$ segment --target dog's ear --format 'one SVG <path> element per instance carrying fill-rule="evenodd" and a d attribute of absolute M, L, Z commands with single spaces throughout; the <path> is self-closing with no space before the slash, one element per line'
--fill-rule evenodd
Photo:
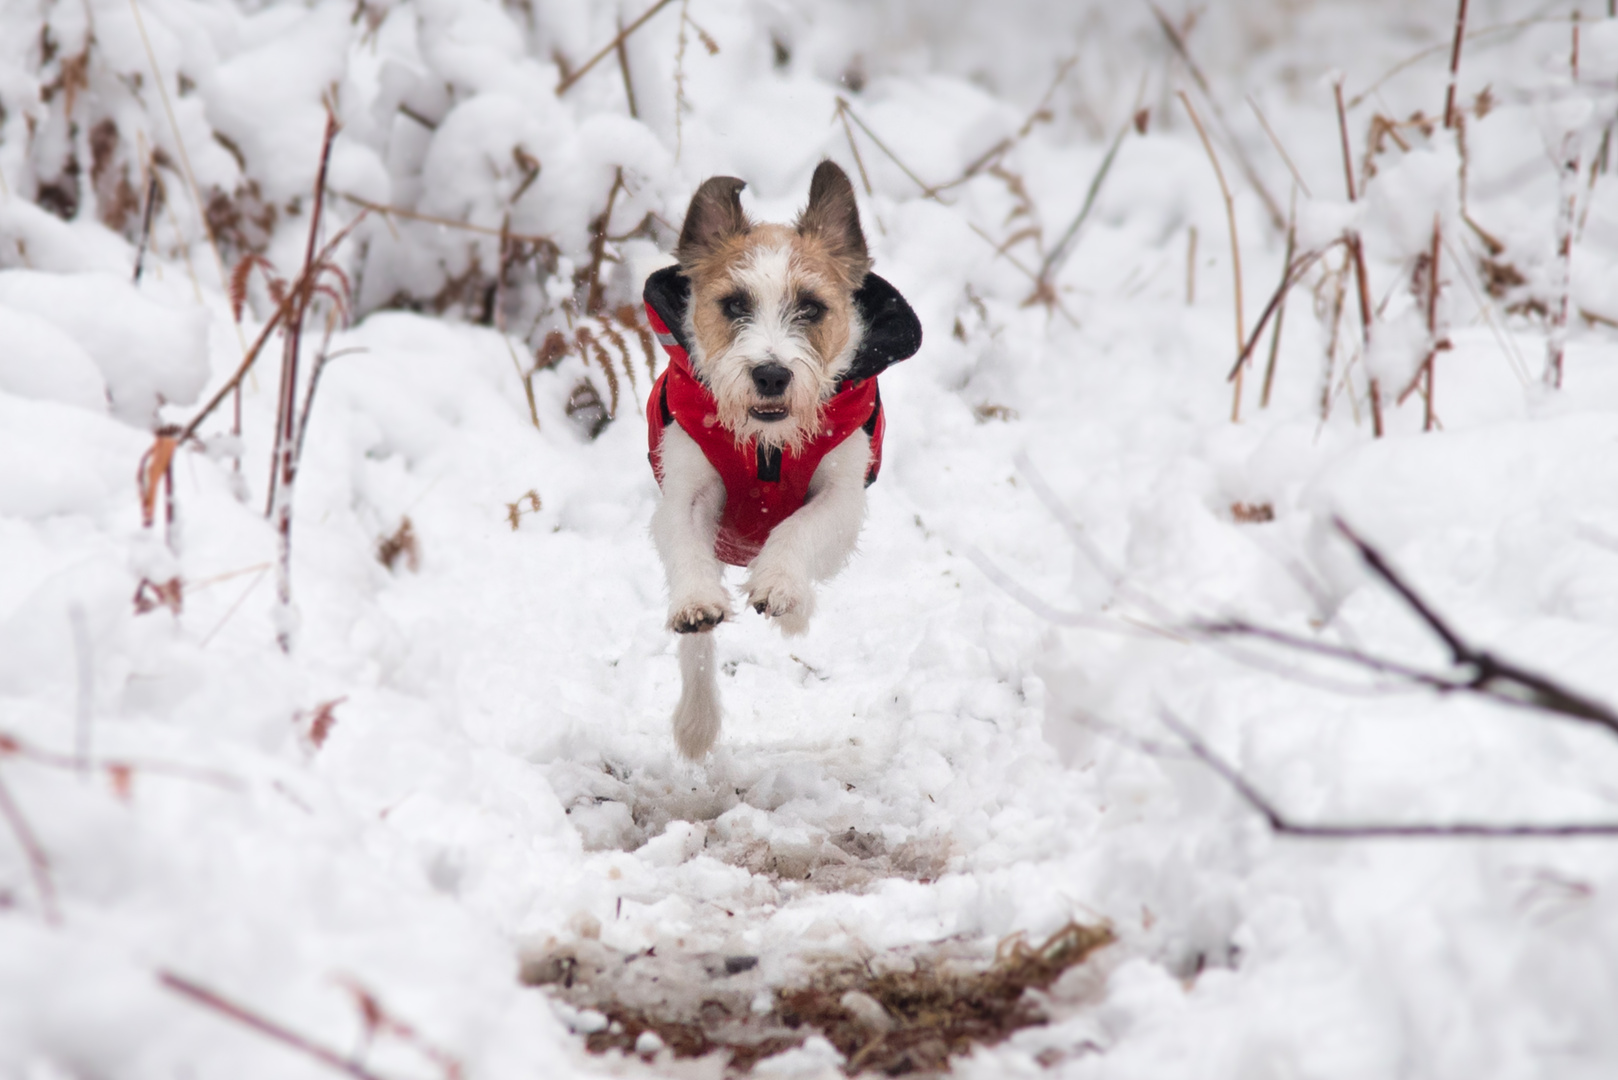
<path fill-rule="evenodd" d="M 857 286 L 870 268 L 870 260 L 860 223 L 854 190 L 844 170 L 830 160 L 823 160 L 817 167 L 812 178 L 808 205 L 796 221 L 799 235 L 816 235 L 848 268 L 852 284 Z"/>
<path fill-rule="evenodd" d="M 712 251 L 725 240 L 748 231 L 750 224 L 741 206 L 739 196 L 746 183 L 736 177 L 714 176 L 705 181 L 694 194 L 685 219 L 675 254 L 684 268 Z"/>

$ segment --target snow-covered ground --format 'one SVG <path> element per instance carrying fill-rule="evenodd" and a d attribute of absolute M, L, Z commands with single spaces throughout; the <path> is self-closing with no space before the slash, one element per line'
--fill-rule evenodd
<path fill-rule="evenodd" d="M 1206 97 L 1147 5 L 675 1 L 627 40 L 635 119 L 615 55 L 558 97 L 556 84 L 646 8 L 638 3 L 14 1 L 0 19 L 0 738 L 0 1075 L 45 1078 L 330 1076 L 331 1066 L 182 992 L 200 986 L 381 1077 L 717 1074 L 719 1063 L 586 1054 L 591 1017 L 519 983 L 518 965 L 571 949 L 660 956 L 677 994 L 701 1001 L 704 956 L 758 956 L 757 987 L 787 984 L 815 960 L 942 943 L 986 957 L 1003 938 L 1105 919 L 1119 940 L 1054 988 L 1050 1022 L 955 1063 L 960 1075 L 1108 1077 L 1607 1077 L 1618 1067 L 1618 840 L 1315 840 L 1278 836 L 1213 773 L 1179 755 L 1165 713 L 1190 727 L 1294 817 L 1306 822 L 1618 821 L 1618 742 L 1594 726 L 1396 687 L 1255 646 L 1220 647 L 1182 631 L 1195 620 L 1237 617 L 1444 671 L 1443 647 L 1361 564 L 1331 523 L 1345 518 L 1473 640 L 1604 701 L 1618 698 L 1618 180 L 1589 172 L 1618 103 L 1618 25 L 1587 3 L 1574 84 L 1568 5 L 1473 4 L 1457 95 L 1467 114 L 1467 213 L 1502 246 L 1489 297 L 1482 234 L 1463 223 L 1454 137 L 1416 122 L 1385 136 L 1358 206 L 1347 205 L 1332 83 L 1342 77 L 1357 163 L 1376 115 L 1441 119 L 1454 6 L 1329 2 L 1166 11 L 1213 93 Z M 876 265 L 922 315 L 923 351 L 883 377 L 888 439 L 857 561 L 823 591 L 810 635 L 786 641 L 749 610 L 718 630 L 727 726 L 710 760 L 682 762 L 666 729 L 678 679 L 648 522 L 655 500 L 641 411 L 650 381 L 631 330 L 614 392 L 594 356 L 522 378 L 550 331 L 568 331 L 588 288 L 593 221 L 611 201 L 605 309 L 633 303 L 703 177 L 743 176 L 755 217 L 787 219 L 828 154 L 856 176 Z M 226 405 L 174 459 L 174 527 L 143 527 L 136 475 L 157 423 L 185 423 L 230 375 L 273 307 L 257 276 L 238 328 L 224 284 L 229 266 L 258 249 L 287 277 L 301 264 L 326 100 L 336 109 L 326 236 L 371 202 L 417 215 L 372 214 L 339 250 L 361 318 L 331 338 L 294 499 L 292 652 L 276 647 L 275 534 L 263 515 L 281 350 L 274 344 L 244 385 L 239 444 Z M 1352 277 L 1311 271 L 1289 303 L 1270 407 L 1258 407 L 1266 335 L 1231 423 L 1232 281 L 1225 204 L 1178 89 L 1208 125 L 1234 196 L 1249 334 L 1281 274 L 1286 240 L 1233 150 L 1237 144 L 1284 216 L 1296 186 L 1299 251 L 1362 233 L 1377 323 L 1364 358 Z M 1556 306 L 1557 158 L 1579 153 L 1566 380 L 1545 388 L 1546 320 L 1523 306 Z M 1442 227 L 1435 432 L 1424 432 L 1421 395 L 1394 405 L 1431 342 L 1415 264 Z M 1024 302 L 1124 128 L 1094 207 L 1054 275 L 1057 305 Z M 593 442 L 566 407 L 585 378 L 619 413 Z M 760 1067 L 777 1075 L 836 1074 L 836 1053 L 815 1044 Z M 153 155 L 164 191 L 139 283 L 131 283 Z M 137 589 L 176 578 L 184 604 L 137 612 Z M 416 549 L 384 567 L 377 547 L 409 520 Z M 532 242 L 497 289 L 503 230 Z M 1373 438 L 1366 371 L 1383 385 L 1385 437 Z M 1334 280 L 1348 290 L 1329 377 Z M 1006 139 L 994 166 L 933 194 Z"/>

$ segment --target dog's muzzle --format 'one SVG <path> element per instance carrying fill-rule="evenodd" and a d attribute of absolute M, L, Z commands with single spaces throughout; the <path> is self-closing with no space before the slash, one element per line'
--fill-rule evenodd
<path fill-rule="evenodd" d="M 782 364 L 771 361 L 753 368 L 750 374 L 756 391 L 763 398 L 779 398 L 784 395 L 793 378 L 791 370 Z M 786 418 L 789 411 L 785 404 L 775 405 L 752 406 L 748 412 L 753 418 L 768 422 L 776 422 Z"/>

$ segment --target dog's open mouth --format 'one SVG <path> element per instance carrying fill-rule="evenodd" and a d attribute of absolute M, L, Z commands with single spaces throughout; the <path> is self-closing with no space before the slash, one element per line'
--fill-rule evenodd
<path fill-rule="evenodd" d="M 758 420 L 770 423 L 777 422 L 786 419 L 789 414 L 789 409 L 784 405 L 777 406 L 755 406 L 748 408 L 749 415 Z"/>

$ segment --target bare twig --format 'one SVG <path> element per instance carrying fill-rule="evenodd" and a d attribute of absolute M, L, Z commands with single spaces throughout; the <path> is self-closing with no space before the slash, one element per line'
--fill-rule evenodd
<path fill-rule="evenodd" d="M 1434 401 L 1434 382 L 1437 353 L 1450 349 L 1452 344 L 1440 331 L 1438 324 L 1438 303 L 1440 287 L 1440 260 L 1442 244 L 1441 220 L 1435 215 L 1431 246 L 1427 259 L 1427 278 L 1426 314 L 1428 333 L 1428 349 L 1423 362 L 1410 382 L 1398 397 L 1397 402 L 1402 405 L 1408 396 L 1424 383 L 1424 431 L 1432 430 L 1437 424 Z"/>
<path fill-rule="evenodd" d="M 941 187 L 929 185 L 913 172 L 860 118 L 840 95 L 837 99 L 836 115 L 841 118 L 863 182 L 869 195 L 873 191 L 853 137 L 852 129 L 848 125 L 851 120 L 860 127 L 878 148 L 920 188 L 922 196 L 945 205 L 939 193 Z M 1039 284 L 1039 275 L 1012 255 L 1002 245 L 975 223 L 969 222 L 968 227 L 994 249 L 997 256 L 1003 258 L 1032 282 Z M 1072 325 L 1077 326 L 1077 321 L 1053 292 L 1050 296 L 1052 304 Z"/>
<path fill-rule="evenodd" d="M 1233 198 L 1217 156 L 1201 121 L 1184 90 L 1177 92 L 1192 120 L 1215 172 L 1224 202 L 1230 238 L 1233 267 L 1236 346 L 1244 362 L 1246 358 L 1243 306 L 1242 275 L 1239 244 Z M 1236 371 L 1231 420 L 1239 421 L 1242 392 L 1242 377 L 1243 365 L 1239 363 Z"/>
<path fill-rule="evenodd" d="M 1373 315 L 1368 277 L 1359 230 L 1350 230 L 1346 236 L 1350 258 L 1354 268 L 1361 320 L 1364 355 L 1369 357 Z M 1357 201 L 1353 163 L 1340 79 L 1333 87 L 1339 127 L 1347 193 L 1350 204 Z M 1379 384 L 1377 378 L 1368 372 L 1369 395 L 1374 436 L 1380 438 L 1383 434 L 1383 426 Z"/>
<path fill-rule="evenodd" d="M 1263 816 L 1272 830 L 1279 834 L 1320 839 L 1434 838 L 1509 838 L 1618 836 L 1618 823 L 1549 823 L 1541 824 L 1459 822 L 1438 824 L 1424 823 L 1308 823 L 1295 821 L 1286 815 L 1237 769 L 1217 754 L 1187 725 L 1167 710 L 1160 713 L 1162 720 L 1185 744 L 1190 753 L 1222 779 L 1252 808 Z"/>
<path fill-rule="evenodd" d="M 1192 306 L 1195 302 L 1196 266 L 1196 259 L 1198 244 L 1198 231 L 1195 225 L 1191 225 L 1188 231 L 1186 265 L 1186 306 Z"/>
<path fill-rule="evenodd" d="M 316 180 L 304 264 L 296 285 L 288 294 L 289 310 L 284 322 L 284 347 L 269 491 L 269 511 L 277 536 L 277 640 L 283 652 L 291 652 L 293 631 L 290 568 L 293 496 L 298 467 L 299 428 L 296 398 L 302 331 L 308 309 L 314 298 L 322 268 L 316 259 L 331 148 L 338 130 L 336 116 L 328 108 L 326 129 Z"/>
<path fill-rule="evenodd" d="M 1039 267 L 1035 292 L 1024 305 L 1040 300 L 1043 294 L 1051 290 L 1051 279 L 1059 272 L 1069 256 L 1075 239 L 1091 211 L 1099 193 L 1112 167 L 1122 143 L 1133 126 L 1133 121 L 1126 121 L 1111 142 L 1087 189 L 1084 200 L 1077 215 Z"/>
<path fill-rule="evenodd" d="M 618 193 L 624 188 L 622 167 L 615 169 L 614 181 L 609 190 L 604 210 L 591 224 L 590 261 L 586 272 L 587 287 L 585 309 L 586 315 L 598 315 L 604 303 L 604 291 L 601 279 L 602 266 L 606 256 L 606 248 L 611 218 Z"/>
<path fill-rule="evenodd" d="M 509 241 L 555 247 L 554 239 L 548 236 L 510 232 L 502 227 L 484 226 L 424 213 L 397 206 L 376 203 L 347 192 L 333 192 L 338 196 L 367 210 L 381 215 L 385 218 L 397 217 L 498 238 L 503 237 Z M 514 192 L 513 201 L 518 196 Z"/>
<path fill-rule="evenodd" d="M 1455 127 L 1456 115 L 1455 102 L 1458 72 L 1462 46 L 1464 39 L 1468 0 L 1459 0 L 1449 66 L 1449 73 L 1446 91 L 1444 114 L 1444 127 L 1449 130 Z"/>
<path fill-rule="evenodd" d="M 1296 247 L 1296 199 L 1298 188 L 1294 187 L 1291 193 L 1286 243 L 1283 265 L 1282 297 L 1275 307 L 1275 323 L 1261 390 L 1260 409 L 1269 407 L 1283 329 L 1286 306 L 1286 294 L 1290 287 L 1287 279 L 1290 275 Z"/>
<path fill-rule="evenodd" d="M 841 122 L 852 154 L 864 188 L 868 197 L 874 195 L 874 191 L 854 137 L 850 122 L 849 112 L 846 102 L 840 96 L 837 100 L 836 115 Z"/>
<path fill-rule="evenodd" d="M 929 184 L 912 171 L 852 109 L 846 99 L 839 94 L 836 99 L 837 109 L 847 119 L 851 119 L 882 152 L 911 180 L 920 188 L 923 197 L 938 200 L 938 188 Z"/>
<path fill-rule="evenodd" d="M 1545 383 L 1556 388 L 1561 388 L 1570 308 L 1572 248 L 1578 196 L 1578 180 L 1580 169 L 1579 127 L 1570 127 L 1563 135 L 1556 158 L 1559 175 L 1558 205 L 1555 231 L 1556 253 L 1552 274 L 1549 331 L 1547 335 L 1546 362 L 1543 378 Z M 1579 75 L 1579 18 L 1575 9 L 1573 17 L 1570 66 L 1573 88 L 1577 90 Z"/>
<path fill-rule="evenodd" d="M 1438 674 L 1358 650 L 1257 626 L 1238 620 L 1199 624 L 1194 628 L 1211 637 L 1240 636 L 1263 640 L 1388 675 L 1444 693 L 1468 693 L 1500 704 L 1552 714 L 1601 727 L 1618 736 L 1618 712 L 1551 679 L 1469 644 L 1390 565 L 1378 550 L 1364 540 L 1339 518 L 1334 525 L 1357 550 L 1371 571 L 1399 596 L 1406 606 L 1443 642 L 1459 675 Z"/>
<path fill-rule="evenodd" d="M 25 854 L 40 902 L 42 915 L 49 925 L 60 925 L 61 918 L 48 856 L 29 823 L 4 782 L 0 778 L 0 816 L 4 817 Z"/>
<path fill-rule="evenodd" d="M 1252 95 L 1248 95 L 1246 99 L 1265 133 L 1291 173 L 1295 182 L 1308 198 L 1313 198 L 1312 193 L 1306 181 L 1270 124 L 1266 116 Z M 1289 230 L 1291 228 L 1289 214 Z"/>
<path fill-rule="evenodd" d="M 1343 241 L 1339 239 L 1325 248 L 1293 257 L 1286 265 L 1281 283 L 1271 297 L 1252 332 L 1243 345 L 1227 377 L 1227 381 L 1238 381 L 1272 315 L 1277 317 L 1284 306 L 1285 297 L 1314 263 Z M 1266 375 L 1266 387 L 1270 376 Z"/>
<path fill-rule="evenodd" d="M 161 775 L 207 783 L 229 790 L 241 790 L 242 782 L 228 774 L 182 763 L 138 758 L 82 758 L 77 754 L 58 753 L 33 746 L 0 729 L 0 755 L 44 767 L 82 774 L 86 771 L 101 772 L 118 784 L 127 782 L 118 778 L 140 773 Z"/>
<path fill-rule="evenodd" d="M 158 972 L 159 981 L 167 988 L 245 1027 L 357 1080 L 382 1080 L 379 1074 L 372 1072 L 361 1064 L 317 1043 L 285 1026 L 241 1005 L 194 981 L 166 970 Z"/>
<path fill-rule="evenodd" d="M 76 769 L 82 777 L 89 771 L 93 713 L 93 658 L 87 617 L 83 606 L 75 601 L 70 606 L 68 614 L 74 647 L 76 673 L 75 742 Z"/>
<path fill-rule="evenodd" d="M 638 119 L 638 110 L 626 44 L 626 35 L 621 16 L 617 18 L 618 34 L 615 40 L 615 47 L 625 90 L 628 110 L 630 117 Z"/>
<path fill-rule="evenodd" d="M 145 256 L 149 243 L 154 210 L 159 189 L 159 180 L 157 170 L 153 166 L 150 171 L 140 233 L 134 266 L 132 280 L 137 283 L 141 280 Z"/>
<path fill-rule="evenodd" d="M 556 88 L 557 95 L 561 96 L 602 60 L 619 49 L 626 38 L 637 30 L 673 0 L 658 0 L 652 6 L 627 26 L 620 30 L 613 40 L 561 81 Z"/>
<path fill-rule="evenodd" d="M 1184 62 L 1209 105 L 1224 137 L 1228 148 L 1241 168 L 1244 176 L 1255 190 L 1266 208 L 1275 229 L 1284 229 L 1285 221 L 1278 202 L 1268 190 L 1261 177 L 1232 131 L 1228 121 L 1199 66 L 1193 58 L 1183 37 L 1179 31 L 1155 3 L 1148 3 L 1161 29 Z"/>

